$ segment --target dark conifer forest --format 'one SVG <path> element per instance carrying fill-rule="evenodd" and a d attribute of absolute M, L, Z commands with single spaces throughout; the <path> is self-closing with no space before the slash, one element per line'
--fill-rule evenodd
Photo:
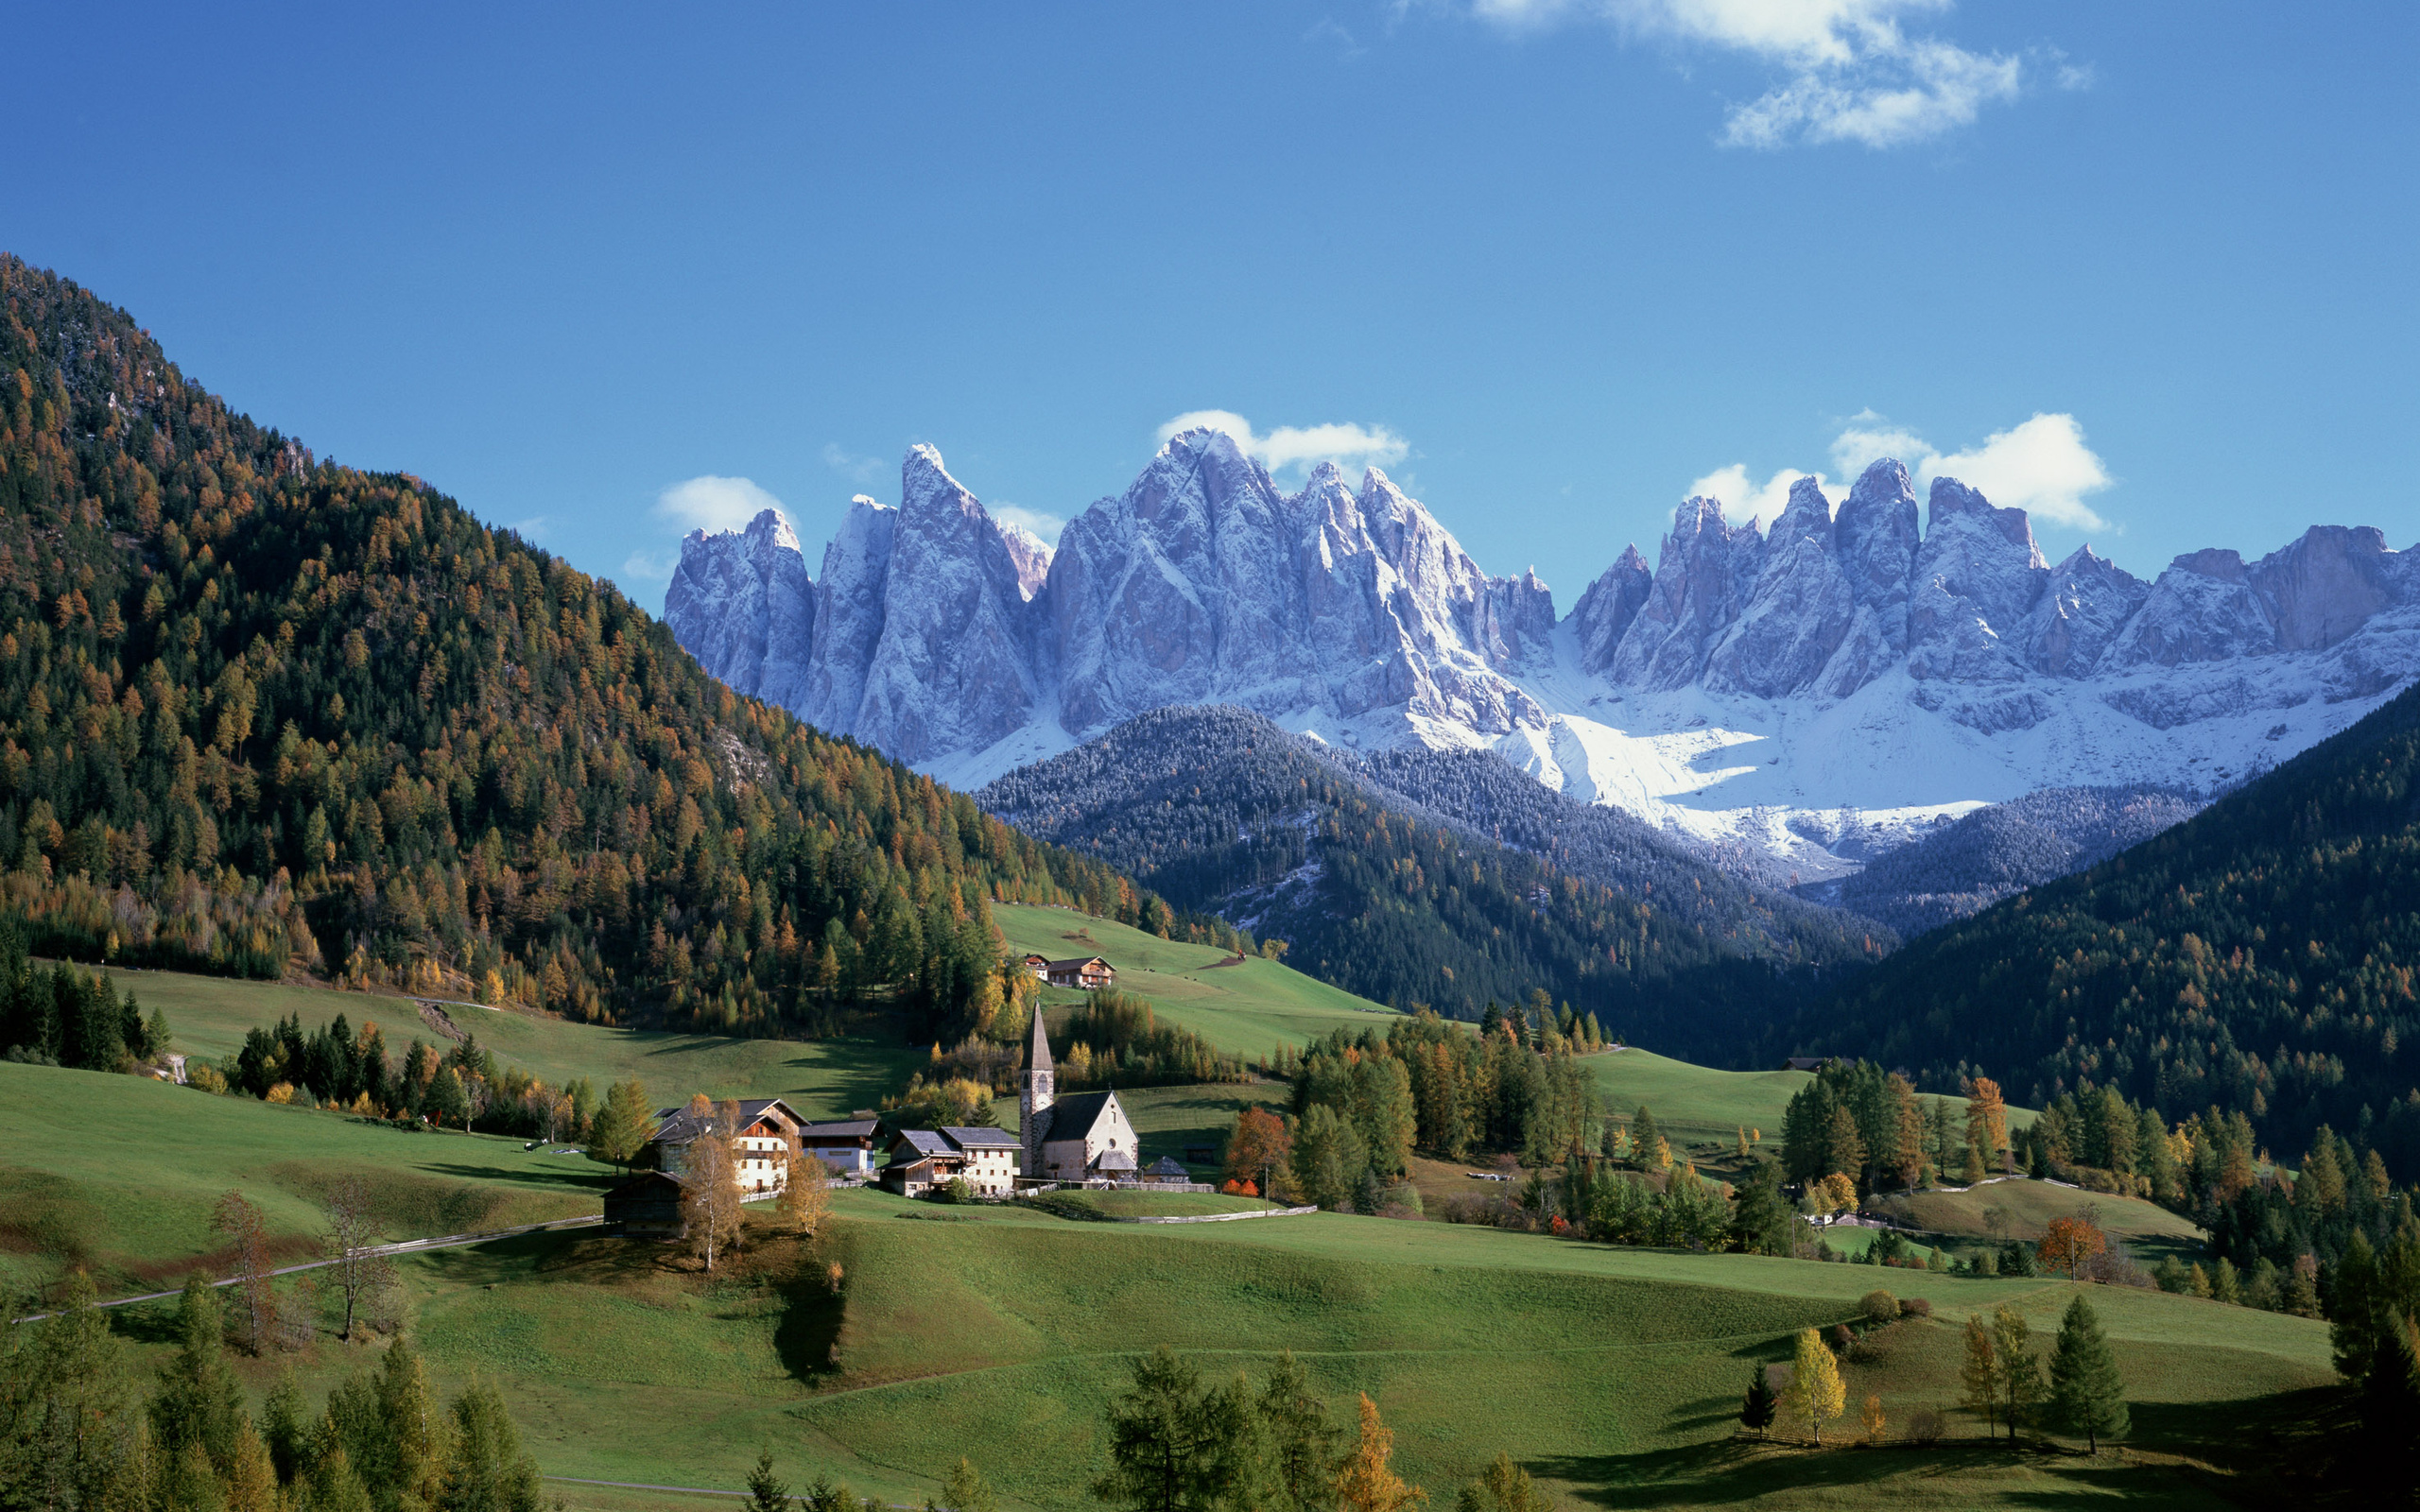
<path fill-rule="evenodd" d="M 867 1012 L 923 1037 L 976 1030 L 1013 988 L 986 905 L 993 898 L 1058 902 L 1167 929 L 1171 911 L 1100 862 L 1036 843 L 904 766 L 721 688 L 616 589 L 480 522 L 417 478 L 335 466 L 188 382 L 133 320 L 67 281 L 3 256 L 0 263 L 0 902 L 39 954 L 264 976 L 291 972 L 536 1006 L 598 1022 L 666 1022 L 733 1032 L 819 1032 Z"/>
<path fill-rule="evenodd" d="M 1519 814 L 1512 828 L 1542 849 L 1505 845 L 1439 815 L 1343 761 L 1325 758 L 1261 716 L 1235 708 L 1167 709 L 1139 716 L 1087 746 L 1002 778 L 976 795 L 985 807 L 1035 834 L 1102 858 L 1186 907 L 1216 912 L 1264 936 L 1288 940 L 1289 964 L 1374 1000 L 1476 1022 L 1490 1003 L 1520 1003 L 1538 990 L 1597 1015 L 1608 1033 L 1711 1064 L 1740 1064 L 1780 1015 L 1883 954 L 1896 938 L 1866 919 L 1746 885 L 1707 865 L 1634 836 L 1617 846 L 1587 814 L 1571 826 L 1585 841 L 1566 867 L 1556 824 Z M 1576 808 L 1493 758 L 1479 759 L 1554 803 Z"/>
<path fill-rule="evenodd" d="M 2279 1155 L 2308 1148 L 2323 1125 L 2381 1152 L 2402 1180 L 2420 1173 L 2420 687 L 2179 825 L 2086 871 L 2031 889 L 1973 918 L 1925 935 L 1801 1018 L 1795 1046 L 1912 1068 L 1927 1088 L 1954 1087 L 1968 1071 L 1998 1079 L 2014 1101 L 2039 1107 L 2069 1091 L 2109 1085 L 2176 1121 L 2198 1111 L 2242 1112 Z"/>

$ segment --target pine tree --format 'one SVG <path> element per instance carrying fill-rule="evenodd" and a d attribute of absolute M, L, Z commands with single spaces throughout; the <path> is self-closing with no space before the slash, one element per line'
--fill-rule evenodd
<path fill-rule="evenodd" d="M 1274 1366 L 1256 1403 L 1269 1466 L 1270 1505 L 1280 1512 L 1322 1512 L 1334 1503 L 1333 1457 L 1339 1432 L 1329 1420 L 1324 1404 L 1309 1393 L 1307 1372 L 1288 1349 Z"/>
<path fill-rule="evenodd" d="M 238 1431 L 248 1422 L 241 1388 L 223 1353 L 221 1315 L 216 1292 L 199 1272 L 188 1279 L 181 1297 L 177 1321 L 178 1351 L 161 1371 L 160 1386 L 150 1407 L 155 1440 L 164 1454 L 172 1458 L 197 1447 L 216 1473 L 233 1463 Z"/>
<path fill-rule="evenodd" d="M 1134 1366 L 1132 1389 L 1113 1402 L 1108 1415 L 1110 1471 L 1095 1482 L 1091 1489 L 1097 1498 L 1143 1512 L 1177 1512 L 1193 1504 L 1201 1472 L 1197 1461 L 1201 1446 L 1196 1441 L 1201 1388 L 1198 1373 L 1164 1345 Z"/>
<path fill-rule="evenodd" d="M 1743 1427 L 1764 1438 L 1776 1415 L 1776 1395 L 1770 1384 L 1768 1366 L 1759 1362 L 1744 1395 L 1739 1419 Z"/>
<path fill-rule="evenodd" d="M 264 1437 L 280 1483 L 291 1484 L 305 1471 L 309 1447 L 308 1406 L 292 1366 L 287 1366 L 264 1405 L 262 1425 Z"/>
<path fill-rule="evenodd" d="M 2050 1402 L 2055 1418 L 2071 1432 L 2085 1435 L 2091 1452 L 2097 1455 L 2100 1437 L 2122 1438 L 2129 1429 L 2129 1413 L 2115 1355 L 2088 1301 L 2080 1292 L 2066 1308 L 2049 1366 Z"/>
<path fill-rule="evenodd" d="M 769 1447 L 760 1449 L 759 1458 L 747 1479 L 749 1494 L 748 1512 L 791 1512 L 792 1503 L 786 1484 L 776 1477 L 772 1453 Z"/>
<path fill-rule="evenodd" d="M 1845 1409 L 1845 1385 L 1833 1354 L 1815 1329 L 1803 1330 L 1797 1339 L 1791 1382 L 1782 1394 L 1780 1406 L 1794 1417 L 1803 1418 L 1819 1448 L 1824 1424 L 1841 1416 Z"/>
<path fill-rule="evenodd" d="M 2408 1496 L 2411 1467 L 2420 1461 L 2420 1335 L 2410 1319 L 2399 1314 L 2389 1314 L 2374 1350 L 2372 1365 L 2362 1383 L 2361 1404 L 2365 1458 L 2386 1486 Z"/>
<path fill-rule="evenodd" d="M 447 1459 L 441 1495 L 443 1512 L 542 1512 L 543 1503 L 538 1468 L 524 1449 L 502 1396 L 493 1386 L 475 1380 L 457 1400 L 452 1410 L 451 1452 Z"/>

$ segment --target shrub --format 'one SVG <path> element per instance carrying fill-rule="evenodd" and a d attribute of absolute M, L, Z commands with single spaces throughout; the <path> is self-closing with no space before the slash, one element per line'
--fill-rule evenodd
<path fill-rule="evenodd" d="M 230 1087 L 227 1078 L 215 1068 L 204 1063 L 189 1062 L 187 1068 L 187 1084 L 215 1095 L 224 1095 Z"/>
<path fill-rule="evenodd" d="M 963 1176 L 954 1177 L 937 1193 L 939 1199 L 954 1205 L 967 1205 L 977 1201 L 977 1194 L 973 1186 Z"/>
<path fill-rule="evenodd" d="M 1900 1304 L 1891 1292 L 1877 1288 L 1861 1297 L 1860 1306 L 1865 1316 L 1876 1323 L 1887 1323 L 1900 1316 Z"/>
<path fill-rule="evenodd" d="M 1904 1426 L 1904 1437 L 1919 1445 L 1931 1445 L 1937 1443 L 1945 1435 L 1946 1426 L 1945 1416 L 1939 1409 L 1927 1406 L 1912 1410 L 1907 1416 Z"/>
<path fill-rule="evenodd" d="M 1932 1312 L 1932 1306 L 1927 1297 L 1910 1297 L 1902 1300 L 1899 1305 L 1901 1315 L 1928 1319 Z"/>

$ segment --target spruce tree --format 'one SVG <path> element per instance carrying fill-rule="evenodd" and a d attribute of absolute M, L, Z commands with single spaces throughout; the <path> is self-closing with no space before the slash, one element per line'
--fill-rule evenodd
<path fill-rule="evenodd" d="M 1255 1403 L 1268 1462 L 1269 1505 L 1280 1512 L 1320 1512 L 1333 1504 L 1333 1467 L 1339 1430 L 1330 1422 L 1324 1404 L 1310 1393 L 1307 1372 L 1289 1350 L 1281 1354 Z"/>
<path fill-rule="evenodd" d="M 2129 1413 L 2116 1360 L 2095 1313 L 2081 1292 L 2066 1308 L 2049 1366 L 2051 1405 L 2056 1418 L 2072 1433 L 2083 1434 L 2096 1455 L 2100 1437 L 2122 1438 L 2129 1429 Z"/>
<path fill-rule="evenodd" d="M 1767 1436 L 1768 1431 L 1776 1415 L 1776 1394 L 1770 1385 L 1768 1365 L 1759 1362 L 1745 1394 L 1739 1418 L 1742 1426 L 1757 1434 L 1760 1438 Z"/>
<path fill-rule="evenodd" d="M 189 1277 L 180 1301 L 177 1324 L 179 1351 L 162 1369 L 160 1389 L 150 1407 L 155 1437 L 163 1454 L 174 1458 L 190 1447 L 199 1449 L 216 1474 L 233 1464 L 238 1431 L 248 1423 L 242 1390 L 224 1355 L 221 1314 L 216 1292 L 199 1272 Z"/>
<path fill-rule="evenodd" d="M 769 1447 L 760 1449 L 760 1454 L 747 1480 L 749 1492 L 748 1512 L 789 1512 L 792 1504 L 786 1484 L 776 1477 L 771 1451 Z"/>

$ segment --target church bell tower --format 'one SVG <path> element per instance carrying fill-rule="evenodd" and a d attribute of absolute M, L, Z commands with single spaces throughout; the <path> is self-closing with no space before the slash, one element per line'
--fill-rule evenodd
<path fill-rule="evenodd" d="M 1028 1064 L 1022 1077 L 1020 1106 L 1023 1156 L 1022 1176 L 1028 1180 L 1042 1180 L 1048 1177 L 1043 1163 L 1043 1149 L 1049 1121 L 1048 1112 L 1055 1099 L 1055 1069 L 1047 1040 L 1041 1003 L 1036 1002 L 1033 1010 L 1032 1033 Z"/>

